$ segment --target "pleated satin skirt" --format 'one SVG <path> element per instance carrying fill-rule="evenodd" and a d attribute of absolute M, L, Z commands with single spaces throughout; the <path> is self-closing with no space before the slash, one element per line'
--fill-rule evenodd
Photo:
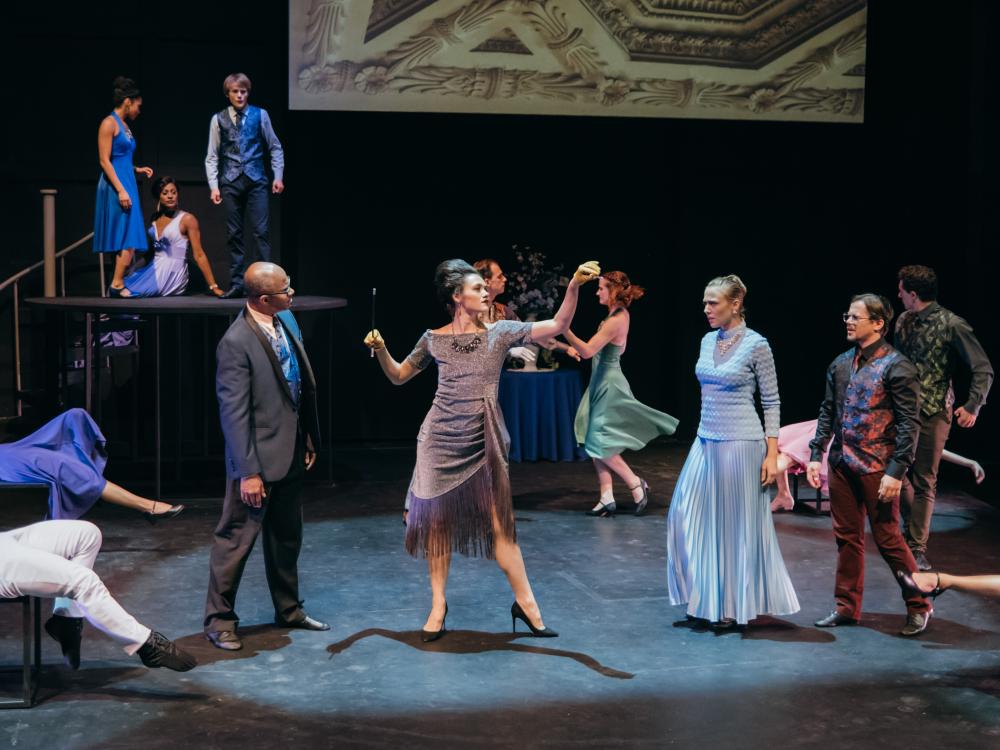
<path fill-rule="evenodd" d="M 800 607 L 781 554 L 769 507 L 769 494 L 760 488 L 760 470 L 766 451 L 766 441 L 716 441 L 697 438 L 688 455 L 674 492 L 667 520 L 668 572 L 669 593 L 672 604 L 687 604 L 687 614 L 714 622 L 730 617 L 742 625 L 762 614 L 781 616 L 797 612 Z"/>

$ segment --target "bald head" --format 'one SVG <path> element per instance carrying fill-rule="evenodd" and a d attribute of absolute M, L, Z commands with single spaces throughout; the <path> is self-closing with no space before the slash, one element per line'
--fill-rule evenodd
<path fill-rule="evenodd" d="M 294 295 L 294 291 L 290 284 L 290 279 L 282 268 L 276 264 L 268 262 L 255 262 L 247 268 L 244 278 L 244 284 L 249 305 L 260 312 L 271 315 L 288 308 Z"/>

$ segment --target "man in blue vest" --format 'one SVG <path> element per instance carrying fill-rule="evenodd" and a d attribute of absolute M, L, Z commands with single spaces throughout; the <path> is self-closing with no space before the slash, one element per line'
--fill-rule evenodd
<path fill-rule="evenodd" d="M 856 624 L 861 617 L 865 572 L 865 521 L 866 515 L 879 552 L 896 574 L 912 574 L 918 568 L 899 526 L 899 504 L 903 477 L 913 461 L 919 426 L 918 408 L 920 389 L 916 367 L 882 338 L 894 313 L 889 301 L 876 294 L 862 294 L 854 297 L 843 318 L 851 348 L 836 358 L 828 369 L 825 396 L 821 406 L 815 437 L 810 443 L 812 454 L 806 476 L 813 488 L 820 488 L 821 456 L 830 444 L 829 467 L 830 508 L 838 552 L 835 589 L 836 610 L 815 623 L 819 628 Z M 924 596 L 904 593 L 908 616 L 900 635 L 913 636 L 925 631 L 933 610 Z"/>
<path fill-rule="evenodd" d="M 237 72 L 224 79 L 224 90 L 230 105 L 212 117 L 205 166 L 213 204 L 225 206 L 227 223 L 227 243 L 231 256 L 231 284 L 223 298 L 245 297 L 243 278 L 245 265 L 244 224 L 248 220 L 262 261 L 271 261 L 271 250 L 269 238 L 269 193 L 280 194 L 284 191 L 283 176 L 284 161 L 282 145 L 275 134 L 267 111 L 247 103 L 252 84 L 246 75 Z M 269 183 L 264 157 L 269 156 L 273 180 Z"/>

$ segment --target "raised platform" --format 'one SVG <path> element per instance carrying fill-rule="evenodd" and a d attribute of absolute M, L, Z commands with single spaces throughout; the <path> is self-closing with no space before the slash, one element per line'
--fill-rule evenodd
<path fill-rule="evenodd" d="M 222 299 L 207 295 L 134 298 L 109 298 L 82 296 L 27 298 L 25 303 L 36 307 L 71 312 L 122 314 L 171 315 L 235 315 L 246 305 L 246 298 Z M 346 299 L 338 297 L 296 295 L 293 299 L 292 312 L 305 312 L 343 308 L 348 304 Z"/>

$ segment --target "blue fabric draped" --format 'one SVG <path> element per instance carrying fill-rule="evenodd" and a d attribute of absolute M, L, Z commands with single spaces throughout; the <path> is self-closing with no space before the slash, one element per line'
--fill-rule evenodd
<path fill-rule="evenodd" d="M 504 371 L 500 377 L 498 399 L 510 437 L 509 460 L 514 462 L 543 460 L 556 461 L 588 460 L 582 447 L 577 445 L 574 430 L 574 420 L 582 395 L 581 373 L 577 370 L 555 370 L 538 372 Z"/>

